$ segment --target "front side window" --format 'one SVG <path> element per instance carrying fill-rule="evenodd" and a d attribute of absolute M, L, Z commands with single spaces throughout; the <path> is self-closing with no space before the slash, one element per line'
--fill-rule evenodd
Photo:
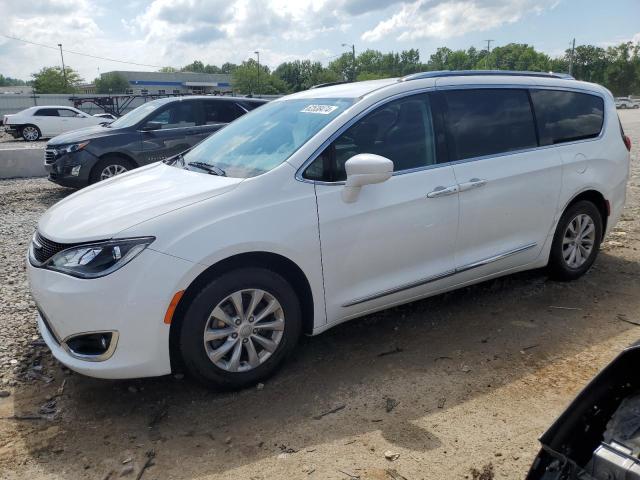
<path fill-rule="evenodd" d="M 245 178 L 256 176 L 271 170 L 285 161 L 296 151 L 331 121 L 353 104 L 354 99 L 336 98 L 325 98 L 311 99 L 305 98 L 273 101 L 243 116 L 212 135 L 184 155 L 184 162 L 187 167 L 196 171 L 203 171 L 194 166 L 189 167 L 189 162 L 205 163 L 223 170 L 228 177 Z"/>
<path fill-rule="evenodd" d="M 74 117 L 81 116 L 79 113 L 72 110 L 66 109 L 58 109 L 59 115 L 61 117 Z"/>
<path fill-rule="evenodd" d="M 157 123 L 160 129 L 167 129 L 189 127 L 196 125 L 196 114 L 193 102 L 175 102 L 175 103 L 166 108 L 155 115 L 148 119 L 147 123 Z"/>
<path fill-rule="evenodd" d="M 533 90 L 531 94 L 539 130 L 541 145 L 551 145 L 566 142 L 597 137 L 600 133 L 604 120 L 604 104 L 603 99 L 597 96 L 583 93 L 555 90 Z"/>
<path fill-rule="evenodd" d="M 378 108 L 350 127 L 335 140 L 304 172 L 305 178 L 330 182 L 342 181 L 346 180 L 345 162 L 355 155 L 365 153 L 380 155 L 394 161 L 394 171 L 401 171 L 433 165 L 437 162 L 434 130 L 428 94 L 420 94 L 392 101 Z"/>
<path fill-rule="evenodd" d="M 450 161 L 453 161 L 520 150 L 537 146 L 536 130 L 527 91 L 516 89 L 466 89 L 445 91 L 444 96 L 446 107 L 445 121 L 447 130 L 447 143 Z"/>

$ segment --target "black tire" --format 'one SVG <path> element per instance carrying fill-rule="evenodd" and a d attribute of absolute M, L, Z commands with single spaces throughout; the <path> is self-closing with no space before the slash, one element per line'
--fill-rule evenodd
<path fill-rule="evenodd" d="M 131 161 L 125 158 L 119 156 L 113 155 L 109 155 L 99 161 L 92 169 L 89 178 L 89 183 L 92 184 L 99 182 L 102 178 L 101 177 L 103 170 L 109 167 L 119 167 L 123 168 L 127 171 L 131 170 L 136 167 Z"/>
<path fill-rule="evenodd" d="M 256 384 L 274 374 L 294 349 L 300 336 L 302 324 L 300 302 L 293 288 L 283 277 L 272 271 L 262 268 L 243 268 L 222 275 L 209 283 L 198 293 L 187 308 L 180 332 L 179 350 L 187 373 L 206 386 L 215 390 L 236 390 Z M 281 305 L 285 321 L 284 331 L 280 342 L 272 354 L 262 363 L 249 371 L 231 372 L 217 366 L 209 357 L 205 348 L 204 333 L 210 314 L 216 306 L 232 293 L 247 289 L 260 289 L 273 296 Z"/>
<path fill-rule="evenodd" d="M 23 139 L 28 142 L 40 140 L 41 136 L 41 132 L 38 127 L 34 125 L 29 124 L 23 126 L 20 132 Z"/>
<path fill-rule="evenodd" d="M 583 200 L 570 205 L 563 214 L 556 229 L 551 249 L 548 267 L 550 276 L 554 279 L 562 281 L 569 281 L 577 279 L 586 273 L 592 266 L 598 254 L 603 232 L 603 223 L 601 214 L 598 208 L 590 201 Z M 564 257 L 563 252 L 563 242 L 566 230 L 571 221 L 581 214 L 588 215 L 593 221 L 595 228 L 595 236 L 593 240 L 593 247 L 586 260 L 583 264 L 575 268 L 570 267 Z"/>

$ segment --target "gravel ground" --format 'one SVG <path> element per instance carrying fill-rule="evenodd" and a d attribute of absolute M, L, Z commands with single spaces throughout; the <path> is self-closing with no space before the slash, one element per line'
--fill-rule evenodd
<path fill-rule="evenodd" d="M 622 348 L 640 337 L 640 328 L 628 321 L 640 322 L 640 111 L 622 111 L 619 116 L 634 145 L 628 203 L 621 221 L 603 245 L 603 251 L 589 274 L 572 284 L 551 282 L 539 271 L 518 274 L 390 310 L 339 326 L 318 337 L 305 338 L 291 362 L 263 387 L 230 394 L 211 394 L 186 379 L 171 377 L 130 381 L 101 381 L 66 372 L 43 347 L 34 326 L 35 311 L 26 285 L 24 257 L 35 223 L 46 208 L 70 192 L 41 179 L 0 181 L 0 258 L 5 263 L 0 271 L 0 389 L 10 396 L 0 399 L 0 479 L 76 479 L 139 478 L 149 479 L 296 478 L 381 480 L 399 478 L 458 479 L 477 478 L 484 468 L 487 479 L 522 479 L 538 449 L 537 438 L 587 381 Z"/>

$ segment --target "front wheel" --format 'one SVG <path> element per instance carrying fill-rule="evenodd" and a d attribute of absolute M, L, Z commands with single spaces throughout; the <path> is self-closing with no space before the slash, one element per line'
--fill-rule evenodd
<path fill-rule="evenodd" d="M 115 156 L 110 156 L 101 160 L 95 165 L 91 171 L 90 180 L 91 185 L 100 181 L 105 180 L 124 173 L 134 168 L 128 160 Z"/>
<path fill-rule="evenodd" d="M 549 259 L 549 270 L 552 277 L 558 280 L 567 281 L 577 279 L 588 271 L 597 257 L 602 237 L 603 224 L 601 214 L 597 207 L 591 201 L 579 201 L 568 208 L 561 217 L 555 233 Z"/>
<path fill-rule="evenodd" d="M 226 390 L 244 388 L 265 379 L 274 373 L 295 347 L 301 332 L 301 314 L 300 303 L 293 288 L 283 277 L 272 271 L 260 268 L 243 268 L 220 276 L 204 287 L 187 308 L 180 332 L 180 352 L 187 371 L 200 382 L 215 389 Z"/>
<path fill-rule="evenodd" d="M 41 137 L 41 133 L 38 127 L 31 125 L 27 125 L 22 128 L 21 133 L 24 140 L 28 142 L 37 141 Z"/>

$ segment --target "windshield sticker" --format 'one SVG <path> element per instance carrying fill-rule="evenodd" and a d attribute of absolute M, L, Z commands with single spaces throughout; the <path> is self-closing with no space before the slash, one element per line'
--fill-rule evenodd
<path fill-rule="evenodd" d="M 311 104 L 313 105 L 309 105 L 302 110 L 301 109 L 301 113 L 311 113 L 318 114 L 327 115 L 331 113 L 338 108 L 337 106 L 327 105 L 315 105 Z"/>

